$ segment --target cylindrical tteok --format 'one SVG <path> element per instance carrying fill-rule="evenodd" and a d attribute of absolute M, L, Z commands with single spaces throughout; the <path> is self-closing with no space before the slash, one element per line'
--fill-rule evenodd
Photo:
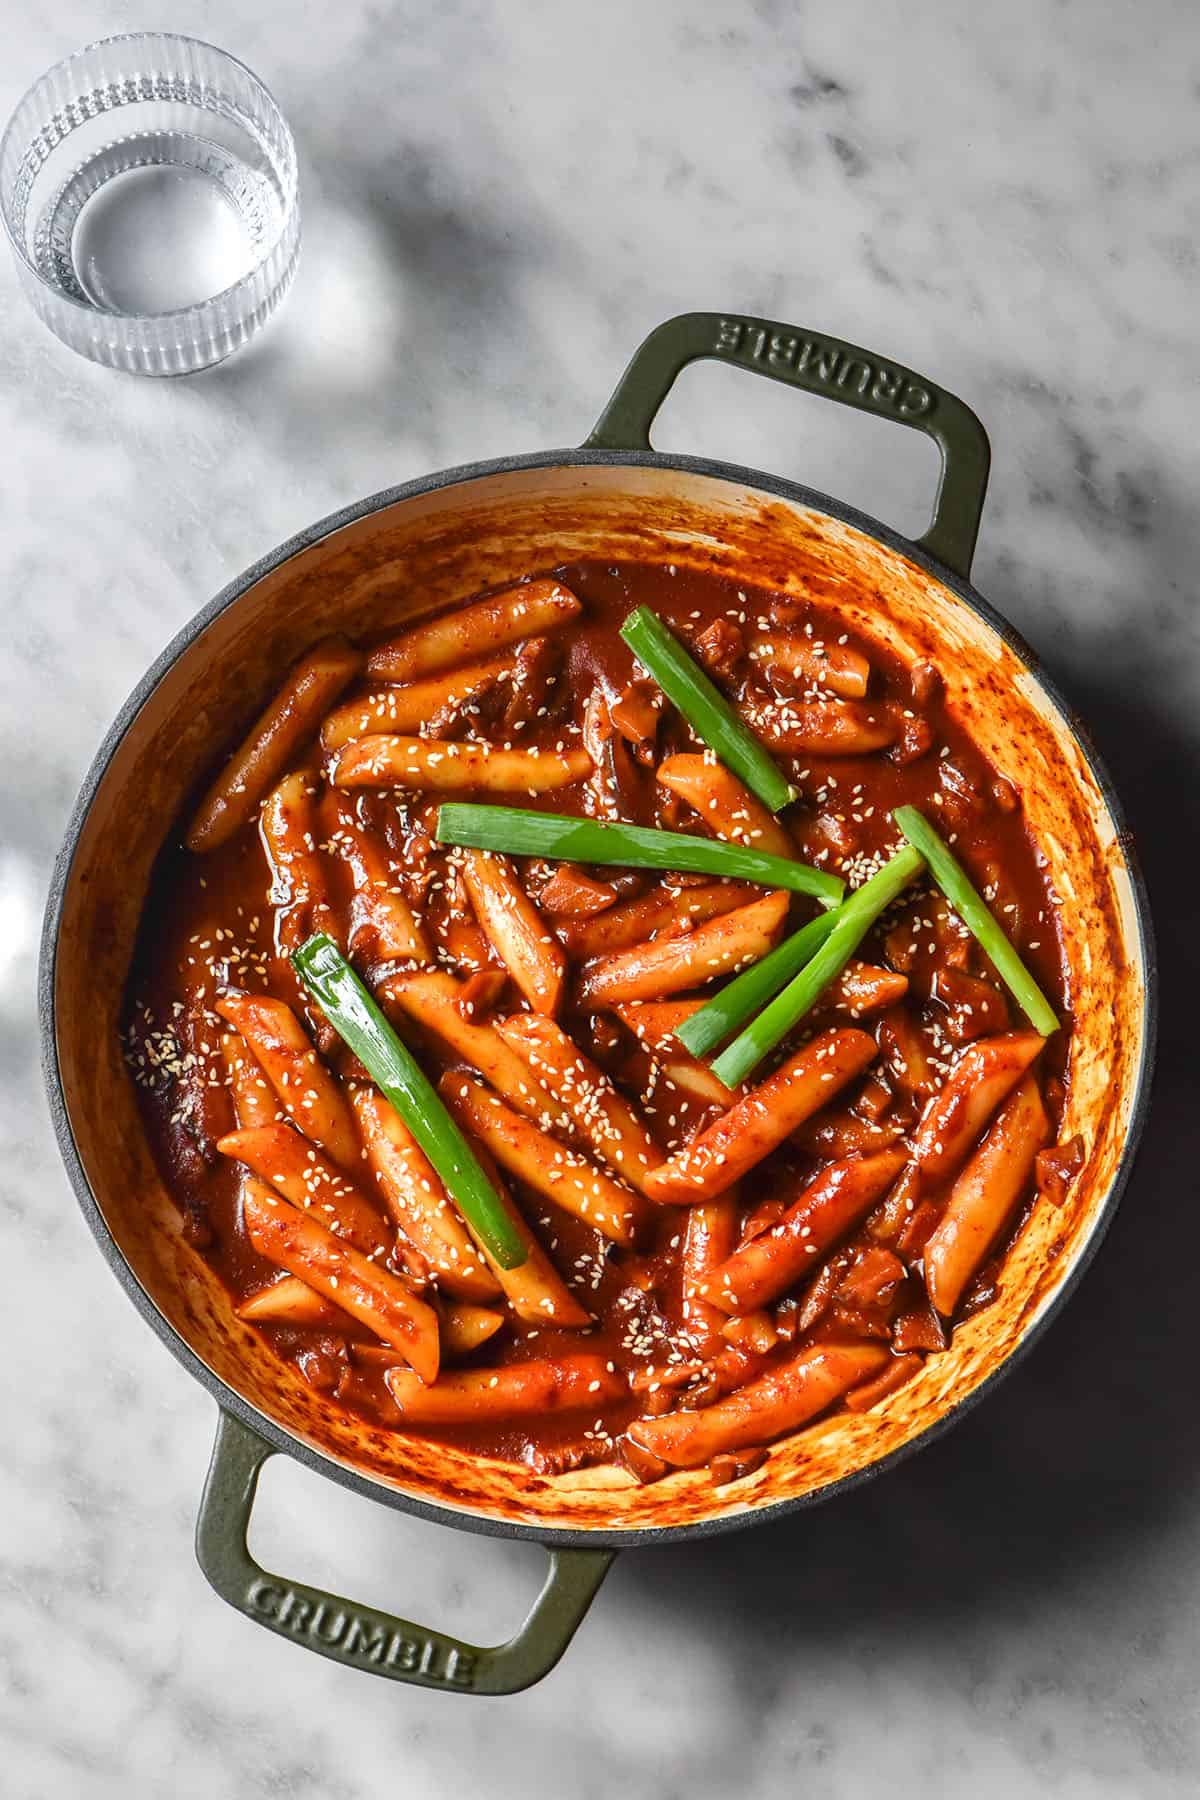
<path fill-rule="evenodd" d="M 266 87 L 243 63 L 208 44 L 175 34 L 137 33 L 103 40 L 65 59 L 36 81 L 18 105 L 0 141 L 0 210 L 25 294 L 40 317 L 64 343 L 94 361 L 130 372 L 159 376 L 189 373 L 219 362 L 246 343 L 278 307 L 295 274 L 300 238 L 297 162 L 291 132 Z"/>

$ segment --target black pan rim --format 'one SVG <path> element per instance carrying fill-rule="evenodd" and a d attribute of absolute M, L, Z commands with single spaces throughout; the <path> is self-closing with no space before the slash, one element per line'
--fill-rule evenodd
<path fill-rule="evenodd" d="M 713 459 L 654 452 L 573 448 L 470 463 L 420 477 L 357 501 L 296 534 L 233 579 L 179 630 L 142 676 L 106 732 L 78 792 L 50 878 L 39 956 L 38 1003 L 43 1078 L 59 1151 L 82 1213 L 105 1259 L 138 1312 L 180 1363 L 228 1411 L 272 1448 L 356 1493 L 431 1522 L 487 1536 L 515 1538 L 558 1548 L 616 1550 L 693 1541 L 769 1523 L 844 1495 L 937 1441 L 1023 1362 L 1075 1292 L 1111 1225 L 1133 1169 L 1149 1110 L 1158 1031 L 1158 963 L 1147 887 L 1113 782 L 1085 727 L 1022 636 L 970 584 L 897 531 L 826 494 L 763 472 Z M 1021 660 L 1075 738 L 1111 817 L 1130 878 L 1138 939 L 1144 969 L 1143 1040 L 1127 1136 L 1116 1172 L 1091 1233 L 1058 1291 L 997 1369 L 939 1418 L 898 1449 L 815 1491 L 681 1526 L 578 1530 L 495 1518 L 412 1496 L 347 1467 L 298 1439 L 245 1401 L 202 1361 L 153 1302 L 117 1245 L 86 1177 L 70 1123 L 58 1052 L 54 1002 L 59 929 L 78 842 L 94 799 L 120 744 L 163 676 L 216 618 L 265 576 L 325 538 L 377 511 L 416 497 L 484 478 L 552 467 L 650 467 L 728 482 L 823 513 L 862 532 L 921 567 L 988 623 Z"/>

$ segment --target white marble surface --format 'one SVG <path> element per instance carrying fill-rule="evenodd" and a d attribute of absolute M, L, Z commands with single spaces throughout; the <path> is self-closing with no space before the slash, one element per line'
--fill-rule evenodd
<path fill-rule="evenodd" d="M 1200 1436 L 1196 1407 L 1196 1062 L 1184 1030 L 1198 975 L 1177 883 L 1194 851 L 1167 817 L 1168 797 L 1194 829 L 1200 659 L 1196 445 L 1200 114 L 1200 26 L 1190 0 L 1086 3 L 845 0 L 717 6 L 710 0 L 401 0 L 313 5 L 63 3 L 8 12 L 0 101 L 83 40 L 154 23 L 197 32 L 242 55 L 274 85 L 304 156 L 305 256 L 289 307 L 259 345 L 218 372 L 176 384 L 137 383 L 76 360 L 36 325 L 0 268 L 0 552 L 5 600 L 0 699 L 6 779 L 0 837 L 4 1456 L 0 1457 L 0 1789 L 15 1800 L 229 1800 L 443 1796 L 777 1795 L 1171 1800 L 1200 1791 Z M 252 1628 L 206 1590 L 189 1543 L 215 1408 L 147 1332 L 100 1261 L 62 1175 L 44 1112 L 34 1048 L 33 960 L 44 882 L 73 794 L 108 719 L 165 639 L 228 577 L 296 528 L 374 488 L 461 460 L 579 440 L 639 336 L 676 309 L 738 307 L 833 330 L 926 371 L 973 402 L 994 436 L 994 483 L 975 568 L 979 585 L 1029 636 L 1091 719 L 1126 797 L 1156 894 L 1168 985 L 1159 1097 L 1149 1145 L 1111 1241 L 1068 1314 L 1006 1390 L 937 1447 L 848 1501 L 739 1539 L 624 1558 L 559 1672 L 524 1698 L 489 1703 L 410 1692 L 340 1670 Z M 277 1461 L 267 1482 L 255 1542 L 266 1560 L 465 1631 L 503 1631 L 534 1584 L 536 1554 L 403 1520 Z M 797 474 L 908 528 L 920 524 L 932 472 L 921 440 L 713 368 L 690 374 L 665 414 L 659 441 Z"/>

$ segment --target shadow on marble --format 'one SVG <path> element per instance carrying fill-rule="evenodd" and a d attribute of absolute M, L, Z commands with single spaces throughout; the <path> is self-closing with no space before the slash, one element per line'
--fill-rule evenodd
<path fill-rule="evenodd" d="M 546 328 L 546 299 L 537 282 L 555 264 L 555 238 L 527 197 L 474 180 L 468 189 L 449 160 L 435 158 L 417 138 L 398 138 L 390 148 L 358 146 L 348 120 L 311 123 L 301 143 L 306 181 L 305 239 L 293 294 L 264 340 L 262 354 L 240 353 L 211 374 L 212 391 L 245 405 L 269 397 L 256 427 L 283 436 L 325 396 L 344 429 L 344 406 L 352 401 L 357 431 L 368 419 L 426 436 L 437 456 L 444 428 L 443 396 L 454 375 L 479 377 L 481 406 L 512 398 L 514 429 L 542 399 L 555 395 L 557 363 Z M 531 377 L 526 352 L 530 341 L 540 344 L 539 373 Z M 550 279 L 571 285 L 571 273 L 555 269 Z"/>

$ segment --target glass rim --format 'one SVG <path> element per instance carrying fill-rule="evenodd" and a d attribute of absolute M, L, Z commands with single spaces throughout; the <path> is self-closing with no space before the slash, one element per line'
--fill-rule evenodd
<path fill-rule="evenodd" d="M 24 91 L 12 111 L 0 136 L 0 166 L 15 132 L 18 116 L 44 82 L 96 50 L 127 43 L 185 44 L 202 49 L 243 72 L 263 96 L 279 128 L 285 153 L 280 173 L 283 203 L 279 228 L 262 254 L 236 281 L 195 303 L 148 313 L 106 312 L 102 316 L 127 323 L 130 328 L 173 319 L 201 317 L 213 306 L 223 302 L 254 282 L 292 233 L 298 239 L 297 218 L 299 194 L 298 156 L 292 131 L 274 95 L 261 76 L 240 58 L 207 40 L 179 32 L 137 31 L 113 34 L 93 40 L 47 67 Z M 27 274 L 59 304 L 87 318 L 96 316 L 97 308 L 58 288 L 42 274 L 14 233 L 6 198 L 0 193 L 0 216 L 9 245 Z"/>

